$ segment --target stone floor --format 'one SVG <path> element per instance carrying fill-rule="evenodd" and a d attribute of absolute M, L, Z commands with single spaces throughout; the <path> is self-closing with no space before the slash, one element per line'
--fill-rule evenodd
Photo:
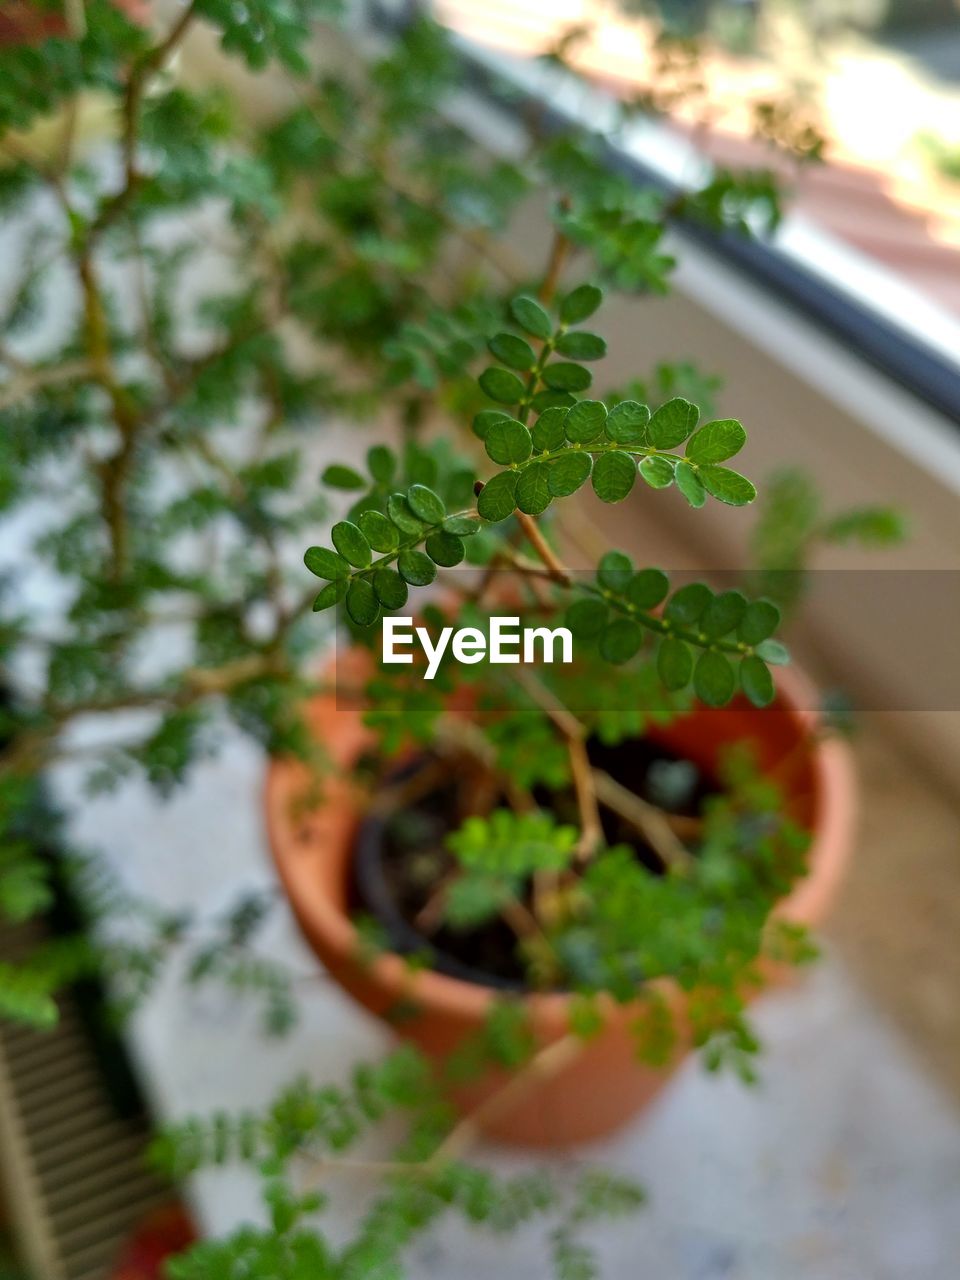
<path fill-rule="evenodd" d="M 856 743 L 864 789 L 861 817 L 860 849 L 826 932 L 864 990 L 883 1008 L 942 1082 L 960 1098 L 960 803 L 956 794 L 933 782 L 927 770 L 905 757 L 888 736 L 896 716 L 864 715 Z"/>
<path fill-rule="evenodd" d="M 634 1219 L 607 1229 L 599 1243 L 607 1280 L 659 1274 L 672 1280 L 953 1280 L 960 1260 L 960 1107 L 926 1065 L 948 1060 L 935 1030 L 957 1016 L 950 999 L 930 997 L 914 982 L 924 895 L 934 894 L 946 921 L 951 907 L 942 873 L 956 874 L 934 823 L 910 849 L 901 840 L 903 822 L 929 800 L 905 763 L 899 764 L 899 803 L 889 788 L 890 749 L 871 744 L 864 753 L 867 776 L 883 788 L 868 815 L 859 861 L 831 929 L 826 959 L 803 985 L 768 999 L 757 1015 L 767 1048 L 760 1086 L 748 1091 L 732 1080 L 710 1078 L 691 1060 L 651 1110 L 615 1141 L 565 1158 L 599 1160 L 637 1175 L 651 1190 L 651 1206 Z M 303 1071 L 319 1080 L 336 1078 L 353 1060 L 379 1052 L 385 1033 L 327 983 L 282 910 L 270 924 L 263 947 L 301 972 L 302 1021 L 287 1039 L 261 1040 L 254 1010 L 220 992 L 187 993 L 172 970 L 131 1026 L 130 1040 L 159 1119 L 261 1103 L 279 1086 Z M 214 915 L 239 889 L 272 883 L 260 809 L 262 762 L 254 747 L 231 739 L 219 758 L 199 766 L 189 787 L 165 804 L 132 783 L 112 798 L 76 804 L 75 835 L 103 849 L 128 885 L 173 906 L 189 903 Z M 409 1272 L 419 1280 L 480 1280 L 496 1271 L 510 1280 L 547 1280 L 542 1243 L 535 1233 L 495 1242 L 451 1223 L 414 1251 Z M 219 1233 L 260 1215 L 254 1186 L 245 1171 L 229 1169 L 197 1177 L 191 1193 L 207 1230 Z M 367 1185 L 354 1179 L 333 1197 L 334 1230 L 345 1231 Z M 76 793 L 74 766 L 61 766 L 58 785 L 65 799 Z M 479 1154 L 497 1164 L 525 1163 L 520 1157 L 490 1150 Z"/>

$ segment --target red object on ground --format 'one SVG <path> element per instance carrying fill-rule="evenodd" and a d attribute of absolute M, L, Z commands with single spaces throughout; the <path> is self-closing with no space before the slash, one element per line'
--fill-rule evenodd
<path fill-rule="evenodd" d="M 67 31 L 66 19 L 59 13 L 38 10 L 37 5 L 26 0 L 13 0 L 0 8 L 0 46 L 15 44 L 35 44 L 51 37 L 65 35 Z M 147 13 L 146 0 L 115 0 L 116 6 L 126 13 L 131 20 L 140 22 L 145 21 Z"/>
<path fill-rule="evenodd" d="M 182 1252 L 196 1240 L 197 1234 L 187 1211 L 179 1204 L 172 1204 L 154 1211 L 145 1218 L 124 1247 L 109 1280 L 162 1280 L 164 1260 Z"/>
<path fill-rule="evenodd" d="M 38 12 L 35 5 L 15 1 L 4 6 L 0 14 L 0 46 L 21 43 L 36 43 L 54 34 L 61 34 L 65 28 L 63 19 L 52 14 Z"/>

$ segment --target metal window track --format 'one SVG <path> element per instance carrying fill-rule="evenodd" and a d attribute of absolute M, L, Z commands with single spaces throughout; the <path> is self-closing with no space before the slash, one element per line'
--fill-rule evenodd
<path fill-rule="evenodd" d="M 9 1206 L 11 1222 L 25 1263 L 36 1280 L 107 1280 L 122 1243 L 147 1212 L 170 1202 L 171 1188 L 145 1167 L 144 1154 L 150 1130 L 144 1114 L 123 1115 L 113 1106 L 91 1044 L 70 994 L 61 999 L 62 1022 L 49 1032 L 0 1021 L 0 1177 Z M 43 925 L 5 927 L 0 935 L 0 959 L 14 959 L 43 937 Z"/>

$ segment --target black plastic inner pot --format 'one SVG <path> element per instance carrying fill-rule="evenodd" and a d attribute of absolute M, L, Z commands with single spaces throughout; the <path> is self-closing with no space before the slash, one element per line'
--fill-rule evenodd
<path fill-rule="evenodd" d="M 497 964 L 473 963 L 445 947 L 442 928 L 433 940 L 413 925 L 408 902 L 405 913 L 398 879 L 403 869 L 390 863 L 395 850 L 390 827 L 398 815 L 366 817 L 357 829 L 352 867 L 351 902 L 352 912 L 369 916 L 383 929 L 387 946 L 399 954 L 424 956 L 432 969 L 447 976 L 504 991 L 523 992 L 529 988 L 522 976 L 495 972 Z M 633 739 L 609 748 L 593 740 L 589 745 L 591 760 L 632 791 L 676 813 L 699 814 L 705 797 L 718 791 L 716 785 L 693 766 L 648 739 Z M 431 825 L 429 840 L 437 845 L 453 824 L 444 809 L 445 791 L 440 783 L 437 791 L 418 798 L 408 808 L 407 813 Z M 463 945 L 460 938 L 451 941 L 457 950 L 477 949 L 479 955 L 513 955 L 516 940 L 504 923 L 484 927 L 483 936 Z M 617 819 L 604 812 L 605 834 L 609 843 L 629 842 L 654 875 L 661 871 L 655 856 L 635 835 L 617 827 Z M 553 808 L 562 822 L 577 820 L 573 797 L 536 791 L 535 798 L 546 808 Z M 427 762 L 418 757 L 386 776 L 385 786 L 392 786 L 412 778 Z M 678 766 L 688 772 L 687 785 L 676 790 L 675 777 Z M 673 785 L 675 795 L 667 794 Z"/>

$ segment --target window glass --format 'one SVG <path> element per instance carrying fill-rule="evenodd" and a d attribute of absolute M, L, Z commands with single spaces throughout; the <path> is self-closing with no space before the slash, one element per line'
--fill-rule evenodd
<path fill-rule="evenodd" d="M 441 21 L 482 45 L 513 54 L 557 60 L 614 93 L 633 118 L 657 121 L 657 130 L 682 153 L 729 168 L 768 168 L 777 171 L 790 190 L 788 214 L 772 239 L 786 252 L 805 259 L 811 268 L 948 354 L 957 350 L 960 295 L 960 0 L 623 0 L 619 5 L 587 0 L 438 0 L 434 11 Z"/>

